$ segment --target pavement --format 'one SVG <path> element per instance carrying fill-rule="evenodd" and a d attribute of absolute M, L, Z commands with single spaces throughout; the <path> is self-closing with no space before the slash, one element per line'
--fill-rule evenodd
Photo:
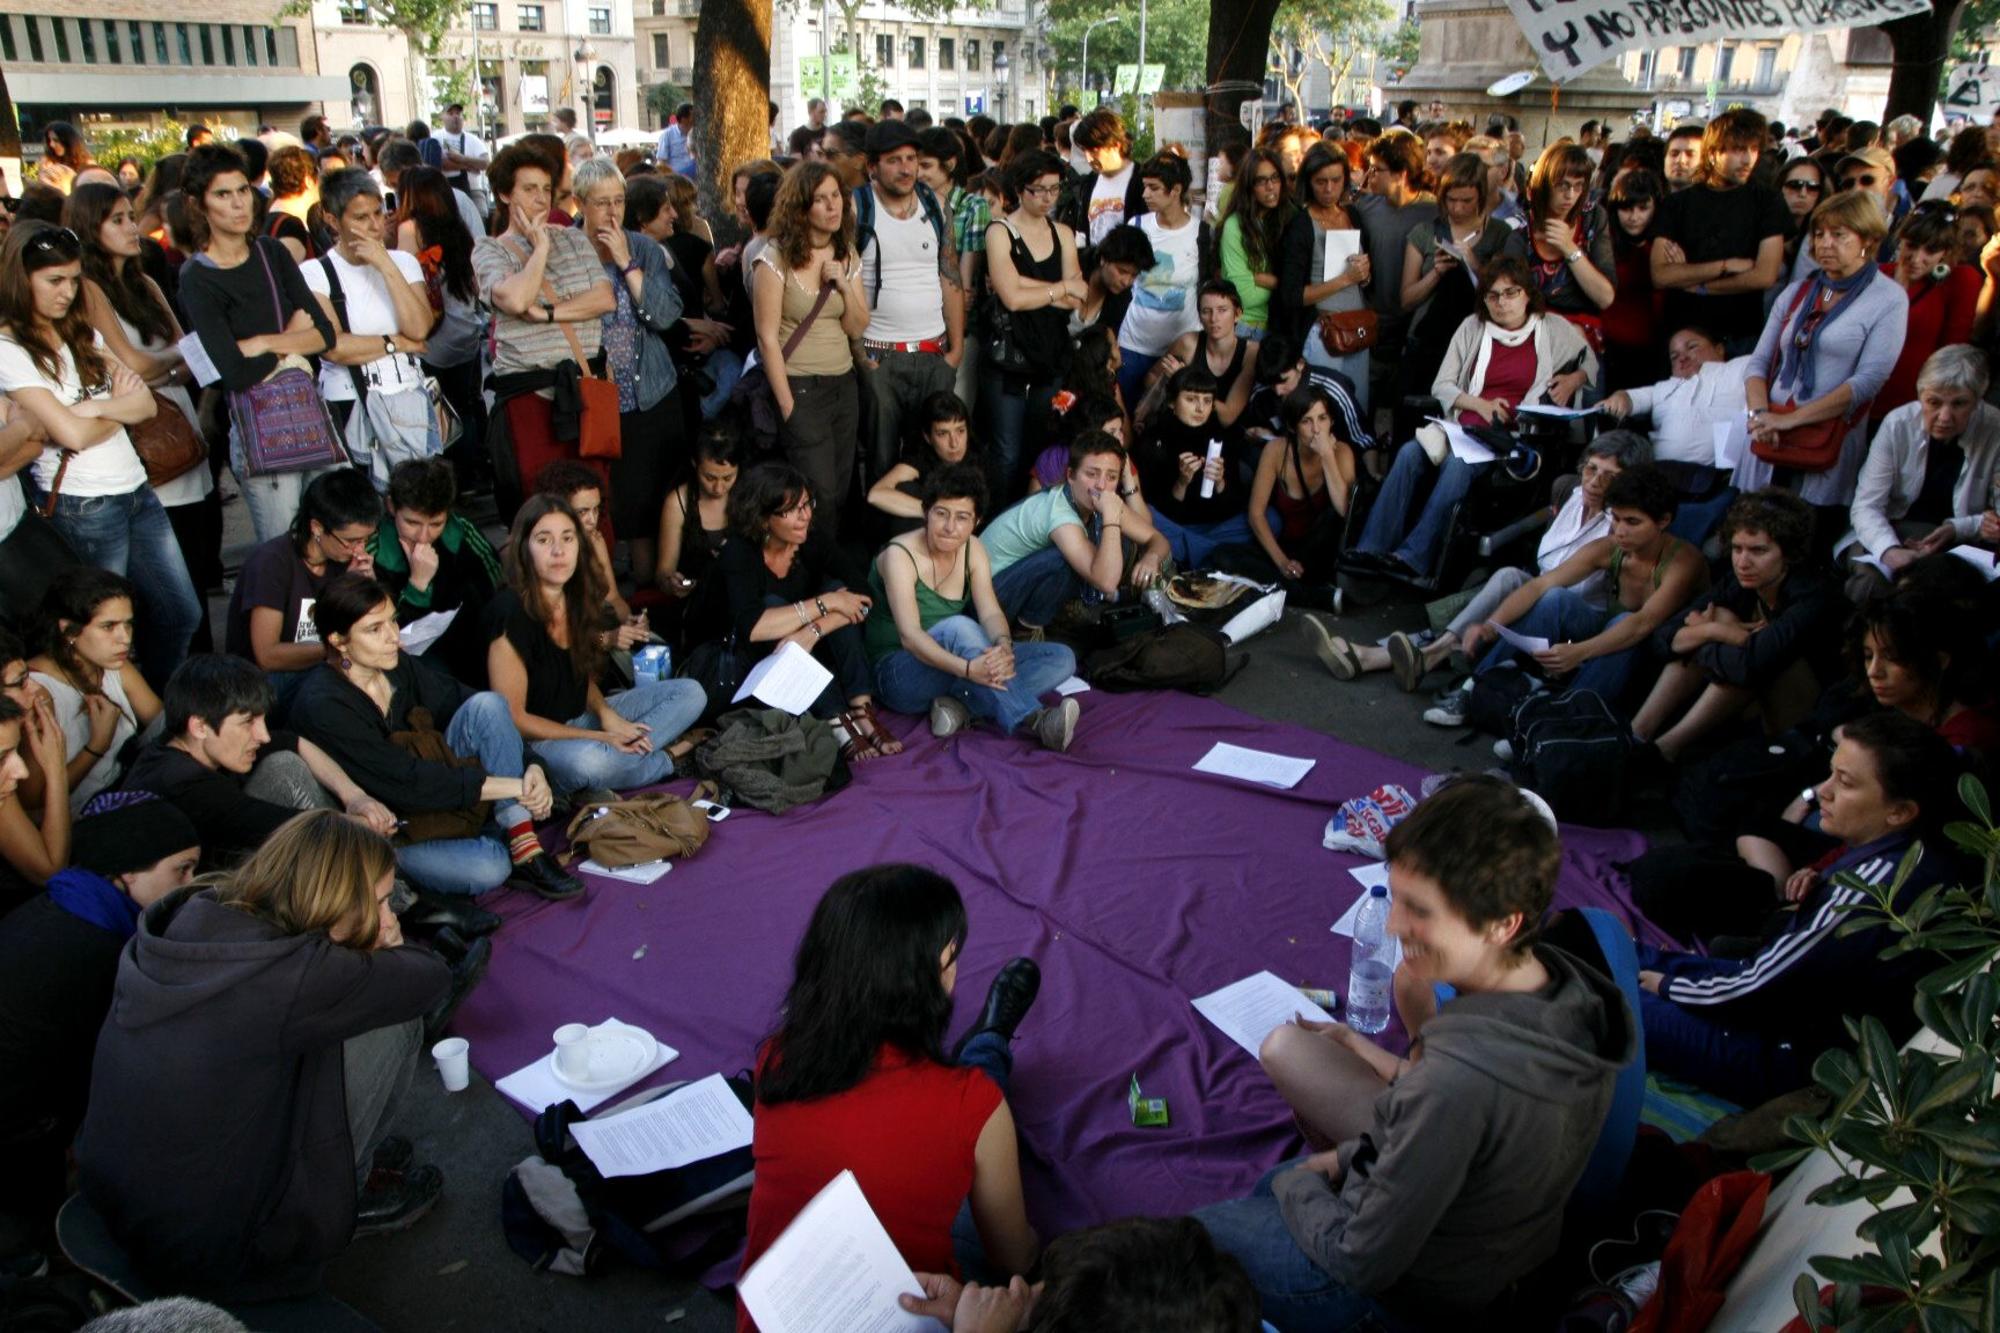
<path fill-rule="evenodd" d="M 468 1091 L 447 1095 L 426 1063 L 399 1113 L 395 1129 L 415 1141 L 418 1160 L 437 1164 L 447 1177 L 445 1194 L 431 1214 L 404 1233 L 358 1239 L 328 1272 L 327 1289 L 392 1333 L 446 1333 L 450 1330 L 500 1330 L 523 1333 L 671 1328 L 674 1333 L 722 1333 L 733 1328 L 733 1298 L 705 1291 L 693 1281 L 614 1262 L 596 1277 L 580 1278 L 536 1272 L 507 1247 L 500 1223 L 500 1187 L 514 1165 L 534 1152 L 528 1121 L 476 1071 Z M 1385 671 L 1346 684 L 1334 680 L 1307 647 L 1296 612 L 1287 611 L 1283 621 L 1237 650 L 1249 660 L 1216 697 L 1253 715 L 1303 726 L 1428 767 L 1480 771 L 1493 765 L 1488 737 L 1460 744 L 1461 732 L 1439 730 L 1420 721 L 1430 693 L 1404 694 Z M 1418 630 L 1426 620 L 1414 599 L 1394 599 L 1330 619 L 1336 633 L 1371 643 L 1394 629 Z M 249 543 L 248 521 L 240 502 L 225 507 L 225 563 L 234 571 Z M 1662 811 L 1639 811 L 1641 831 L 1657 832 Z M 226 594 L 213 603 L 219 633 L 226 610 Z M 1440 673 L 1426 682 L 1428 692 L 1447 683 Z"/>

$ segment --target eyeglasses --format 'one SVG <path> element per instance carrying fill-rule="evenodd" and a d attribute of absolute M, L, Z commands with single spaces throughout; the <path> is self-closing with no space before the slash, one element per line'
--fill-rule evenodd
<path fill-rule="evenodd" d="M 1526 290 L 1518 287 L 1511 287 L 1507 288 L 1494 288 L 1488 294 L 1488 298 L 1492 300 L 1508 300 L 1523 298 L 1527 295 Z"/>
<path fill-rule="evenodd" d="M 1282 178 L 1280 174 L 1266 172 L 1255 175 L 1252 179 L 1253 185 L 1260 185 L 1282 183 Z"/>
<path fill-rule="evenodd" d="M 1051 198 L 1057 196 L 1060 191 L 1060 183 L 1051 183 L 1040 185 L 1027 186 L 1022 193 L 1039 198 Z"/>
<path fill-rule="evenodd" d="M 1873 188 L 1878 184 L 1879 178 L 1873 173 L 1853 176 L 1843 177 L 1841 183 L 1843 189 L 1866 188 Z"/>
<path fill-rule="evenodd" d="M 1782 187 L 1785 191 L 1800 192 L 1819 192 L 1824 188 L 1822 182 L 1811 178 L 1801 178 L 1784 181 Z"/>
<path fill-rule="evenodd" d="M 318 540 L 324 545 L 330 544 L 341 553 L 350 555 L 361 548 L 367 540 L 367 535 L 351 540 L 331 530 L 321 529 L 317 534 Z"/>
<path fill-rule="evenodd" d="M 0 691 L 14 692 L 24 689 L 30 683 L 30 674 L 24 670 L 18 678 L 0 680 Z"/>

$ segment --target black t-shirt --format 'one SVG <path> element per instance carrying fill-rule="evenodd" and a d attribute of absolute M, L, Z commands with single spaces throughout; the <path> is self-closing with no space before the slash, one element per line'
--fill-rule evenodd
<path fill-rule="evenodd" d="M 1910 521 L 1941 523 L 1953 518 L 1956 484 L 1964 466 L 1965 456 L 1963 448 L 1957 441 L 1943 442 L 1932 440 L 1928 444 L 1924 477 L 1918 494 L 1913 500 L 1907 515 Z"/>
<path fill-rule="evenodd" d="M 486 609 L 487 642 L 505 637 L 523 660 L 527 673 L 526 712 L 550 721 L 565 724 L 587 712 L 589 679 L 578 672 L 568 650 L 557 645 L 544 626 L 529 613 L 511 589 L 498 590 Z"/>
<path fill-rule="evenodd" d="M 259 847 L 298 810 L 245 795 L 246 775 L 205 767 L 184 751 L 159 741 L 143 748 L 123 778 L 122 789 L 150 792 L 176 805 L 200 834 L 203 869 L 223 869 Z M 293 733 L 279 731 L 259 750 L 259 757 L 277 752 L 296 752 L 297 740 Z"/>
<path fill-rule="evenodd" d="M 1181 454 L 1191 454 L 1205 458 L 1212 441 L 1227 441 L 1231 433 L 1215 420 L 1191 428 L 1174 415 L 1171 407 L 1163 404 L 1149 424 L 1132 456 L 1147 503 L 1179 524 L 1208 524 L 1226 520 L 1242 510 L 1241 497 L 1234 483 L 1204 500 L 1200 475 L 1188 483 L 1185 495 L 1177 500 L 1172 492 L 1179 479 Z"/>
<path fill-rule="evenodd" d="M 776 641 L 751 642 L 752 629 L 768 607 L 806 601 L 838 588 L 865 588 L 866 576 L 852 566 L 820 528 L 815 527 L 795 554 L 788 572 L 782 579 L 770 571 L 758 543 L 734 538 L 720 548 L 712 578 L 721 582 L 726 599 L 730 626 L 736 637 L 739 655 L 747 661 L 767 653 L 777 646 Z"/>
<path fill-rule="evenodd" d="M 318 643 L 320 638 L 312 614 L 312 606 L 327 581 L 345 571 L 345 565 L 329 563 L 322 574 L 314 576 L 299 555 L 289 534 L 281 534 L 254 547 L 246 556 L 229 607 L 226 643 L 228 653 L 255 661 L 248 630 L 251 609 L 261 607 L 279 609 L 283 616 L 280 643 Z"/>
<path fill-rule="evenodd" d="M 1778 193 L 1766 187 L 1752 184 L 1723 191 L 1700 185 L 1672 194 L 1660 204 L 1658 234 L 1676 241 L 1690 264 L 1730 259 L 1755 259 L 1764 239 L 1788 235 L 1792 218 Z M 1761 332 L 1764 323 L 1763 292 L 1705 296 L 1688 289 L 1666 289 L 1663 336 L 1690 324 L 1702 325 L 1719 337 L 1755 339 Z"/>

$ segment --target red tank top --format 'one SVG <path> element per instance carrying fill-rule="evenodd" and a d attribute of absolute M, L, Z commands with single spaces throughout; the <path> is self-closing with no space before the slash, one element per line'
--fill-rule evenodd
<path fill-rule="evenodd" d="M 1508 347 L 1497 342 L 1493 344 L 1483 384 L 1473 389 L 1474 396 L 1516 407 L 1536 386 L 1534 380 L 1537 361 L 1533 338 L 1525 340 L 1517 347 Z M 1461 425 L 1485 424 L 1477 414 L 1461 412 Z"/>

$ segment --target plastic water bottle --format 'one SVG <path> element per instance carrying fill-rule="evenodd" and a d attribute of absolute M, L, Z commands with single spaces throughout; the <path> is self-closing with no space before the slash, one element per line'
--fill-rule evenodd
<path fill-rule="evenodd" d="M 1375 885 L 1363 906 L 1356 921 L 1347 1003 L 1347 1023 L 1356 1031 L 1373 1035 L 1387 1028 L 1390 1014 L 1393 970 L 1390 962 L 1391 946 L 1386 930 L 1389 907 L 1387 886 Z"/>

